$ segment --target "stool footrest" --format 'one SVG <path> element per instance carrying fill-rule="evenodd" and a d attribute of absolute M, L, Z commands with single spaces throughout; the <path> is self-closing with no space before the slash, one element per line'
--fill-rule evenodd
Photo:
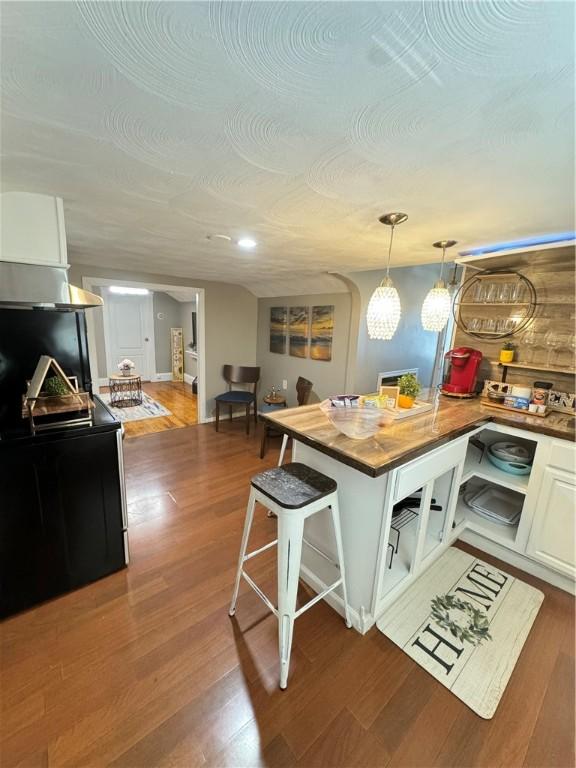
<path fill-rule="evenodd" d="M 319 555 L 330 563 L 340 571 L 340 565 L 335 561 L 306 539 L 303 537 L 302 542 Z M 270 542 L 262 547 L 247 554 L 243 558 L 242 562 L 245 562 L 250 559 L 277 545 L 278 541 L 277 539 Z"/>
<path fill-rule="evenodd" d="M 329 562 L 340 571 L 340 565 L 318 548 L 306 539 L 304 537 L 301 541 L 320 556 Z"/>
<path fill-rule="evenodd" d="M 323 591 L 319 593 L 298 610 L 294 615 L 295 620 L 297 618 L 314 605 L 322 599 L 329 593 L 342 584 L 343 582 L 342 578 L 340 578 L 330 586 L 326 587 Z"/>
<path fill-rule="evenodd" d="M 271 542 L 270 542 L 262 547 L 244 556 L 242 562 L 245 562 L 250 559 L 258 555 L 276 545 L 278 541 L 277 539 Z"/>
<path fill-rule="evenodd" d="M 276 608 L 268 598 L 262 591 L 254 581 L 242 570 L 241 575 L 252 588 L 265 604 L 274 614 L 278 618 L 278 612 Z"/>

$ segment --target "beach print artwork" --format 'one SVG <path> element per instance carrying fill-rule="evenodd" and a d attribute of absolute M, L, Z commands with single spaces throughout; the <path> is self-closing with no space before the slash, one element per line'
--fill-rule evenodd
<path fill-rule="evenodd" d="M 290 307 L 289 340 L 289 353 L 291 356 L 303 358 L 308 356 L 309 311 L 309 307 L 304 306 Z"/>
<path fill-rule="evenodd" d="M 271 353 L 286 354 L 287 323 L 287 307 L 270 307 L 270 333 L 269 348 Z"/>
<path fill-rule="evenodd" d="M 310 358 L 314 360 L 326 361 L 330 361 L 332 357 L 332 344 L 334 324 L 334 305 L 324 305 L 322 306 L 312 306 Z"/>

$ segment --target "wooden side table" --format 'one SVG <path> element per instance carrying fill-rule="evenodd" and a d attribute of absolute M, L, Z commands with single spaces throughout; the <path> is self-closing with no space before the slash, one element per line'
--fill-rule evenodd
<path fill-rule="evenodd" d="M 287 403 L 286 402 L 286 398 L 282 396 L 278 395 L 274 396 L 274 397 L 268 395 L 263 398 L 263 402 L 271 406 L 286 407 Z"/>
<path fill-rule="evenodd" d="M 125 376 L 120 374 L 113 374 L 109 376 L 110 405 L 119 408 L 142 405 L 142 388 L 141 377 L 138 375 Z"/>

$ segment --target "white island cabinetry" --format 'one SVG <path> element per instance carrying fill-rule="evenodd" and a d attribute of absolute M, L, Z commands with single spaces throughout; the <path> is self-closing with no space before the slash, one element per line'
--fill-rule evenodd
<path fill-rule="evenodd" d="M 576 529 L 576 478 L 574 472 L 576 449 L 573 443 L 518 429 L 489 424 L 476 429 L 374 479 L 310 446 L 295 441 L 294 458 L 334 478 L 338 483 L 349 600 L 356 630 L 364 633 L 442 553 L 459 538 L 507 562 L 568 591 L 574 592 L 575 574 L 574 540 Z M 474 514 L 464 503 L 465 484 L 487 482 L 512 490 L 523 498 L 521 521 L 512 527 L 492 523 Z M 489 443 L 507 438 L 520 439 L 536 447 L 532 473 L 525 477 L 510 475 L 477 457 L 471 437 Z M 319 549 L 334 557 L 335 547 L 327 510 L 310 521 L 307 537 Z M 326 572 L 332 567 L 312 550 L 303 551 L 302 578 L 315 590 L 318 585 L 315 574 L 325 581 L 337 578 L 338 573 Z M 421 499 L 401 515 L 395 514 L 395 506 L 414 495 Z M 343 615 L 343 603 L 336 592 L 325 599 Z"/>
<path fill-rule="evenodd" d="M 403 594 L 450 545 L 460 540 L 573 594 L 576 590 L 575 544 L 576 526 L 576 453 L 572 417 L 552 413 L 546 420 L 519 414 L 497 414 L 474 403 L 449 403 L 439 398 L 432 412 L 386 426 L 373 439 L 354 441 L 339 433 L 316 405 L 284 410 L 265 417 L 272 427 L 293 437 L 292 461 L 302 462 L 337 481 L 349 604 L 355 629 L 364 634 Z M 303 548 L 301 577 L 315 592 L 338 578 L 334 537 L 328 509 L 322 511 L 306 522 L 306 538 L 312 545 Z M 486 447 L 503 440 L 523 445 L 534 458 L 528 475 L 510 474 L 489 461 Z M 343 615 L 341 595 L 335 590 L 324 599 Z"/>

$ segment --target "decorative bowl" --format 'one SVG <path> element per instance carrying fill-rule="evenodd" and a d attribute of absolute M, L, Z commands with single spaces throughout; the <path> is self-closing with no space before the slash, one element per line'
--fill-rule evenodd
<path fill-rule="evenodd" d="M 351 406 L 347 407 L 335 407 L 327 400 L 320 404 L 320 408 L 337 430 L 352 439 L 361 440 L 372 437 L 385 426 L 393 421 L 393 414 L 383 409 L 368 407 Z"/>

